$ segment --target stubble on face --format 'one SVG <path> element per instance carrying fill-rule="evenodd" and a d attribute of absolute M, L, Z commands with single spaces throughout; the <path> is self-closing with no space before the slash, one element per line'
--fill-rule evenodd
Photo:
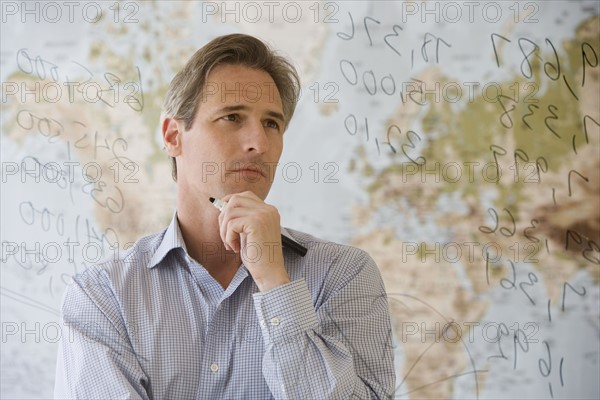
<path fill-rule="evenodd" d="M 282 139 L 284 122 L 280 96 L 272 79 L 266 72 L 237 65 L 222 65 L 214 68 L 209 75 L 206 90 L 197 109 L 193 126 L 185 134 L 184 145 L 187 158 L 183 173 L 189 175 L 189 168 L 193 171 L 190 183 L 205 195 L 208 191 L 210 196 L 218 196 L 250 190 L 263 199 L 267 196 L 276 174 L 276 170 L 283 145 Z M 272 126 L 279 126 L 278 131 Z"/>

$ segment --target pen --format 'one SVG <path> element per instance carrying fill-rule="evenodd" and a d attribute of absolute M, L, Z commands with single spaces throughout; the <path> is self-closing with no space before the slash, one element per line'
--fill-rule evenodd
<path fill-rule="evenodd" d="M 301 256 L 305 256 L 307 252 L 307 248 L 306 248 L 297 242 L 290 238 L 285 235 L 281 234 L 282 245 L 290 249 Z M 221 211 L 223 210 L 227 203 L 222 200 L 218 198 L 210 197 L 209 200 L 215 207 Z"/>

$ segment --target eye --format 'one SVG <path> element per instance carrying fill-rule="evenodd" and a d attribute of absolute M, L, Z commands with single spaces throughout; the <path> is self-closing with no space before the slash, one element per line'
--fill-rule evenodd
<path fill-rule="evenodd" d="M 267 121 L 266 119 L 266 125 L 267 127 L 275 129 L 279 131 L 280 130 L 280 126 L 278 122 L 272 119 L 268 119 Z"/>
<path fill-rule="evenodd" d="M 236 122 L 239 121 L 239 117 L 238 114 L 230 114 L 223 116 L 221 119 L 232 122 Z"/>

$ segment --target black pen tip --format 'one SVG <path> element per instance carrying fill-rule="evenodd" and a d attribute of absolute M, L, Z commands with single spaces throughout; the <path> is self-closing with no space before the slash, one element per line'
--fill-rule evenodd
<path fill-rule="evenodd" d="M 214 197 L 210 197 L 209 199 L 211 203 L 214 203 L 215 199 Z"/>

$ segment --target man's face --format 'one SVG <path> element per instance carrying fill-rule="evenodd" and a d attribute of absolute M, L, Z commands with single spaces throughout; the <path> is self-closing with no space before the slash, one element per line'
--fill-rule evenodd
<path fill-rule="evenodd" d="M 281 98 L 273 80 L 265 71 L 253 69 L 239 65 L 219 65 L 212 70 L 208 76 L 205 92 L 199 104 L 192 127 L 188 130 L 184 130 L 182 122 L 178 124 L 181 133 L 179 138 L 181 142 L 177 154 L 178 186 L 191 196 L 220 197 L 229 194 L 250 190 L 263 199 L 267 196 L 275 175 L 276 165 L 282 152 L 284 123 Z"/>

